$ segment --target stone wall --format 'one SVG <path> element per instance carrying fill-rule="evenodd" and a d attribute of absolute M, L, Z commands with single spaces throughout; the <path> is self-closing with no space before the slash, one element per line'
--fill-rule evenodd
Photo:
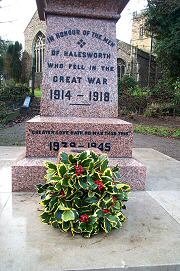
<path fill-rule="evenodd" d="M 131 45 L 126 43 L 122 41 L 118 41 L 117 46 L 117 58 L 121 58 L 122 59 L 127 63 L 130 61 L 131 51 Z"/>
<path fill-rule="evenodd" d="M 140 36 L 140 28 L 143 27 L 144 29 L 145 22 L 145 18 L 143 14 L 139 14 L 141 15 L 138 15 L 133 18 L 132 31 L 132 44 L 133 46 L 137 46 L 140 49 L 147 52 L 150 52 L 151 48 L 151 39 L 152 38 L 148 37 L 147 33 L 144 32 L 143 36 Z"/>
<path fill-rule="evenodd" d="M 37 34 L 37 33 L 41 31 L 45 36 L 46 32 L 46 24 L 44 21 L 40 21 L 39 18 L 37 10 L 26 28 L 24 32 L 25 40 L 25 49 L 26 57 L 28 54 L 28 62 L 26 65 L 26 71 L 27 75 L 26 76 L 27 78 L 31 78 L 32 63 L 32 59 L 33 45 L 34 39 Z M 42 73 L 40 73 L 36 75 L 36 80 L 35 85 L 36 87 L 40 86 L 42 79 Z"/>
<path fill-rule="evenodd" d="M 118 48 L 117 56 L 125 61 L 126 65 L 126 74 L 128 74 L 132 76 L 136 79 L 137 79 L 139 84 L 141 87 L 152 86 L 154 85 L 159 76 L 157 72 L 157 65 L 154 56 L 149 54 L 149 53 L 142 50 L 138 48 L 132 48 L 132 46 L 131 45 L 121 41 L 118 41 L 117 50 Z M 134 54 L 131 53 L 134 52 Z"/>

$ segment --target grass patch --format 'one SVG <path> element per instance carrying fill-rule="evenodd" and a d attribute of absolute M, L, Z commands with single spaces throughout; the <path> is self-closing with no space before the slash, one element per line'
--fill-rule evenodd
<path fill-rule="evenodd" d="M 155 135 L 163 137 L 167 137 L 180 138 L 180 128 L 171 128 L 165 127 L 153 126 L 139 125 L 135 125 L 134 132 L 139 133 L 146 134 Z"/>
<path fill-rule="evenodd" d="M 35 97 L 40 98 L 41 98 L 42 94 L 42 90 L 40 88 L 36 88 L 34 91 L 34 93 Z M 32 89 L 30 93 L 31 95 L 32 93 Z"/>
<path fill-rule="evenodd" d="M 36 88 L 35 91 L 35 97 L 37 97 L 41 98 L 42 94 L 42 92 L 40 88 Z"/>

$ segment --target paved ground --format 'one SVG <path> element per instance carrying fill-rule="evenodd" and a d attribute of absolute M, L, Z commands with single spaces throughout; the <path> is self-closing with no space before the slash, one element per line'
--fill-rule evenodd
<path fill-rule="evenodd" d="M 73 239 L 71 235 L 62 233 L 40 222 L 39 213 L 38 197 L 32 193 L 11 193 L 11 170 L 10 166 L 19 156 L 24 151 L 24 147 L 0 147 L 0 271 L 46 271 L 77 270 L 132 271 L 180 271 L 180 166 L 180 162 L 154 150 L 145 148 L 135 149 L 133 151 L 134 156 L 145 164 L 148 170 L 146 191 L 142 192 L 135 192 L 131 193 L 126 213 L 128 220 L 123 226 L 121 230 L 116 230 L 108 235 L 102 234 L 94 237 L 88 240 L 78 236 Z"/>
<path fill-rule="evenodd" d="M 151 135 L 135 134 L 135 142 L 134 147 L 137 148 L 151 148 L 159 151 L 167 155 L 176 159 L 176 160 L 180 160 L 180 140 L 178 139 L 172 139 L 160 137 L 155 136 Z M 0 129 L 0 146 L 14 146 L 12 145 L 20 146 L 24 146 L 25 144 L 25 123 L 21 123 L 5 129 Z"/>
<path fill-rule="evenodd" d="M 15 124 L 14 126 L 1 129 L 0 130 L 0 145 L 3 146 L 14 146 L 12 145 L 20 146 L 24 146 L 25 144 L 25 123 L 23 122 L 24 123 Z"/>
<path fill-rule="evenodd" d="M 177 160 L 180 160 L 180 139 L 173 139 L 160 137 L 152 135 L 147 135 L 139 134 L 135 133 L 134 138 L 135 143 L 134 146 L 136 148 L 151 148 L 167 155 Z"/>

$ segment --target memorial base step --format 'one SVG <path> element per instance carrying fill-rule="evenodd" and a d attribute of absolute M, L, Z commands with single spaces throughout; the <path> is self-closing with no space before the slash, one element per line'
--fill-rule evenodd
<path fill-rule="evenodd" d="M 24 159 L 17 161 L 15 165 L 12 168 L 12 192 L 18 192 L 22 191 L 24 192 L 31 191 L 35 191 L 36 184 L 44 182 L 44 177 L 46 173 L 46 170 L 44 166 L 45 161 L 49 160 L 50 161 L 56 162 L 58 158 L 24 158 Z M 121 172 L 121 182 L 127 183 L 131 185 L 132 190 L 145 190 L 146 172 L 146 167 L 138 161 L 132 158 L 110 158 L 110 166 L 114 166 L 119 165 Z"/>
<path fill-rule="evenodd" d="M 108 157 L 125 157 L 132 158 L 133 134 L 133 129 L 132 124 L 117 118 L 86 118 L 70 117 L 72 118 L 64 117 L 51 117 L 37 116 L 26 123 L 26 157 L 56 157 L 58 152 L 62 148 L 96 148 L 108 154 Z"/>

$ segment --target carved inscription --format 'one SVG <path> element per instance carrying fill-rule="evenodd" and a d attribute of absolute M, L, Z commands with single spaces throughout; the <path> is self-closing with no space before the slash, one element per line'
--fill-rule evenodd
<path fill-rule="evenodd" d="M 99 40 L 107 44 L 112 47 L 113 47 L 117 44 L 111 40 L 111 39 L 107 37 L 102 34 L 87 30 L 80 31 L 79 29 L 68 29 L 70 30 L 65 30 L 54 34 L 47 37 L 47 42 L 50 43 L 54 42 L 57 39 L 59 39 L 70 36 L 75 36 L 79 35 L 88 36 L 90 38 L 94 38 Z"/>
<path fill-rule="evenodd" d="M 122 131 L 96 130 L 57 130 L 34 130 L 30 129 L 29 131 L 30 135 L 34 137 L 38 136 L 42 137 L 42 141 L 46 140 L 45 144 L 47 149 L 52 152 L 56 152 L 60 150 L 62 148 L 96 148 L 104 152 L 110 153 L 115 147 L 116 149 L 116 143 L 118 139 L 123 138 L 127 139 L 128 140 L 131 135 L 131 131 L 125 131 L 127 132 Z"/>
<path fill-rule="evenodd" d="M 103 136 L 120 137 L 126 137 L 130 136 L 131 132 L 129 131 L 125 132 L 119 131 L 105 131 L 107 130 L 98 131 L 100 130 L 96 131 L 97 130 L 91 131 L 78 130 L 72 131 L 74 130 L 31 130 L 31 129 L 29 130 L 30 134 L 35 135 L 66 135 L 81 136 Z"/>
<path fill-rule="evenodd" d="M 50 142 L 49 145 L 50 151 L 59 151 L 61 147 L 62 148 L 69 148 L 67 147 L 76 148 L 96 148 L 102 151 L 106 152 L 110 152 L 111 150 L 111 144 L 109 143 L 100 143 L 100 144 L 95 142 L 85 143 L 87 144 L 72 142 L 65 142 L 65 141 L 60 142 L 54 141 L 56 142 Z"/>
<path fill-rule="evenodd" d="M 113 64 L 114 59 L 114 55 L 112 56 L 111 48 L 117 44 L 110 38 L 94 31 L 74 29 L 66 29 L 47 36 L 47 43 L 51 45 L 50 55 L 46 64 L 49 71 L 48 74 L 51 87 L 48 91 L 49 93 L 49 99 L 57 103 L 65 103 L 69 106 L 77 105 L 90 106 L 94 104 L 110 103 L 114 100 L 111 94 L 112 86 L 112 82 L 109 81 L 112 77 L 111 74 L 117 72 Z M 61 46 L 53 48 L 53 45 L 57 40 L 70 38 L 74 39 L 75 44 L 74 48 L 78 48 L 78 50 L 70 50 L 72 49 Z M 103 51 L 98 51 L 84 50 L 92 47 L 85 47 L 93 40 L 99 43 L 105 43 L 109 46 Z M 77 70 L 77 75 L 74 74 Z"/>

